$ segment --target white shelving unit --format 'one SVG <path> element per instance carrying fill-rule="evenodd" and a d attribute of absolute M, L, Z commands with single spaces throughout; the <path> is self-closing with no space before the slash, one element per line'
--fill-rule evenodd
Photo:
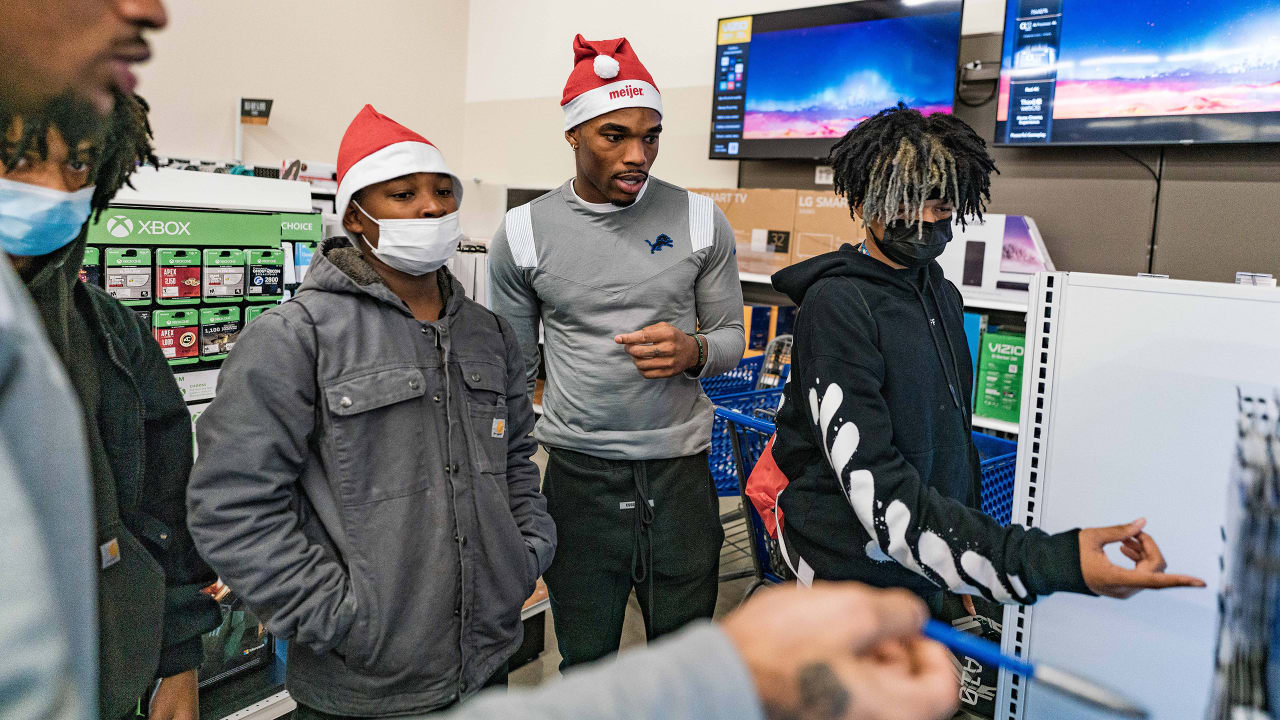
<path fill-rule="evenodd" d="M 965 296 L 964 301 L 965 309 L 991 310 L 1015 312 L 1025 314 L 1028 310 L 1027 303 L 1014 300 L 1005 300 L 985 298 L 979 298 L 971 299 Z"/>
<path fill-rule="evenodd" d="M 164 168 L 147 167 L 140 167 L 130 178 L 133 187 L 123 186 L 112 201 L 112 205 L 242 212 L 287 212 L 312 213 L 310 184 L 304 182 Z"/>
<path fill-rule="evenodd" d="M 1019 431 L 1019 425 L 1015 423 L 987 418 L 975 414 L 972 419 L 972 423 L 975 428 L 997 431 L 1016 435 Z"/>

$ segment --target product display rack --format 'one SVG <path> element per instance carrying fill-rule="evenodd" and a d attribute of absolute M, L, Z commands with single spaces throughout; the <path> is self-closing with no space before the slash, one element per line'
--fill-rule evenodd
<path fill-rule="evenodd" d="M 317 244 L 323 231 L 320 215 L 311 210 L 310 186 L 304 182 L 142 167 L 133 178 L 134 188 L 124 188 L 106 211 L 89 226 L 87 259 L 82 278 L 127 297 L 130 307 L 144 316 L 167 355 L 194 422 L 214 396 L 219 368 L 244 323 L 288 297 L 282 242 Z M 293 711 L 296 705 L 283 688 L 284 652 L 273 652 L 269 641 L 259 662 L 201 689 L 201 717 L 205 720 L 272 720 Z"/>

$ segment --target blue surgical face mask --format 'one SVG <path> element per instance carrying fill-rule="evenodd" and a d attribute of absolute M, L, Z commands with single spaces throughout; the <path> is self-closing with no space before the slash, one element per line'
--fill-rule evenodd
<path fill-rule="evenodd" d="M 43 256 L 62 248 L 76 239 L 92 210 L 91 203 L 94 190 L 93 185 L 71 193 L 0 178 L 0 249 L 13 256 Z"/>

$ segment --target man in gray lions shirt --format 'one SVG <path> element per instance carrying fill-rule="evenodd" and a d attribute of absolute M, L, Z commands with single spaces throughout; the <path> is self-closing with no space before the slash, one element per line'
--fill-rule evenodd
<path fill-rule="evenodd" d="M 551 454 L 542 488 L 559 534 L 557 557 L 546 574 L 564 669 L 617 651 L 628 596 L 635 587 L 650 639 L 713 613 L 722 533 L 707 457 L 713 413 L 697 379 L 734 368 L 744 351 L 742 300 L 731 228 L 711 200 L 648 176 L 661 132 L 661 103 L 656 87 L 625 39 L 590 41 L 575 39 L 575 66 L 565 90 L 566 137 L 575 154 L 577 175 L 558 189 L 509 212 L 490 245 L 491 308 L 509 320 L 522 343 L 531 391 L 539 370 L 538 327 L 544 327 L 547 373 L 543 416 L 534 433 Z"/>

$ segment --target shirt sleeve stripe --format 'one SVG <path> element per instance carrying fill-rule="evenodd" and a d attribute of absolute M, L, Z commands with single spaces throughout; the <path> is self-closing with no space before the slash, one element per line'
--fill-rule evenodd
<path fill-rule="evenodd" d="M 518 268 L 529 269 L 537 266 L 537 256 L 532 228 L 531 205 L 525 204 L 512 209 L 507 212 L 505 219 L 505 229 L 510 250 L 514 261 Z"/>
<path fill-rule="evenodd" d="M 714 203 L 710 197 L 689 191 L 688 195 L 689 209 L 689 232 L 693 253 L 712 246 L 714 238 Z"/>

